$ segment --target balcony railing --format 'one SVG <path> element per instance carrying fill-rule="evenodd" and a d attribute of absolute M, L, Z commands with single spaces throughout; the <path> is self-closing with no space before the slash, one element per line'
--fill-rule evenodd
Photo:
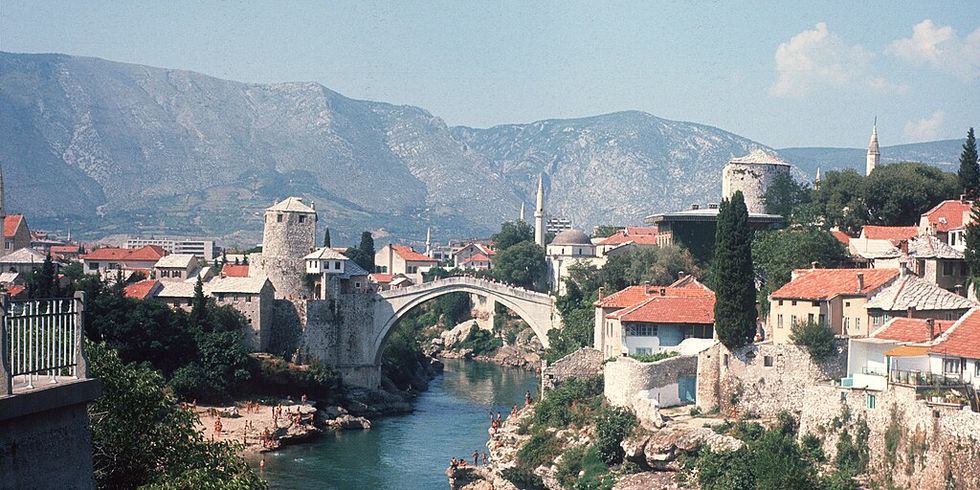
<path fill-rule="evenodd" d="M 963 380 L 959 374 L 936 374 L 927 372 L 900 370 L 892 370 L 889 374 L 889 382 L 914 386 L 930 387 L 937 386 L 964 386 L 968 381 Z"/>
<path fill-rule="evenodd" d="M 34 299 L 23 301 L 11 301 L 4 295 L 0 295 L 0 361 L 0 396 L 9 395 L 16 391 L 33 390 L 41 383 L 55 384 L 66 381 L 87 378 L 87 369 L 82 343 L 84 332 L 83 320 L 85 299 L 83 292 L 77 292 L 73 298 Z"/>

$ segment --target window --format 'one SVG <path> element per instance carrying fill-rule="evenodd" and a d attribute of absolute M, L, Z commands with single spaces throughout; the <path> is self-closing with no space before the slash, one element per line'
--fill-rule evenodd
<path fill-rule="evenodd" d="M 796 315 L 791 315 L 791 323 L 790 321 L 791 326 L 793 326 L 797 324 L 798 320 Z"/>
<path fill-rule="evenodd" d="M 773 365 L 773 357 L 771 356 L 764 356 L 764 366 L 767 367 L 772 367 Z"/>
<path fill-rule="evenodd" d="M 778 300 L 778 304 L 779 306 L 783 306 L 783 300 Z"/>
<path fill-rule="evenodd" d="M 797 305 L 797 301 L 795 300 L 794 300 L 791 302 L 792 306 L 796 306 Z"/>
<path fill-rule="evenodd" d="M 376 271 L 380 273 L 387 273 L 387 266 L 376 266 Z"/>
<path fill-rule="evenodd" d="M 277 217 L 277 222 L 283 222 L 283 215 L 281 214 L 277 214 L 276 219 Z"/>
<path fill-rule="evenodd" d="M 954 320 L 954 313 L 952 312 L 945 312 L 944 315 L 944 319 L 948 321 Z"/>
<path fill-rule="evenodd" d="M 245 295 L 245 301 L 246 303 L 250 303 L 252 300 L 252 295 Z"/>
<path fill-rule="evenodd" d="M 306 216 L 304 215 L 299 215 L 298 220 L 299 223 L 303 223 L 305 222 Z"/>
<path fill-rule="evenodd" d="M 657 325 L 631 325 L 628 327 L 627 334 L 629 336 L 648 337 L 657 336 Z"/>
<path fill-rule="evenodd" d="M 946 374 L 957 374 L 957 375 L 961 373 L 961 364 L 960 359 L 956 358 L 949 358 L 943 360 L 943 373 Z"/>
<path fill-rule="evenodd" d="M 849 322 L 850 318 L 846 317 L 844 318 L 843 319 L 843 330 L 846 334 L 848 332 L 849 326 Z"/>
<path fill-rule="evenodd" d="M 944 261 L 943 264 L 943 273 L 942 271 L 943 276 L 949 276 L 953 274 L 953 265 L 952 263 L 948 261 Z"/>
<path fill-rule="evenodd" d="M 724 354 L 723 359 L 723 363 L 725 367 L 728 367 L 729 363 L 729 356 L 728 354 Z"/>
<path fill-rule="evenodd" d="M 413 274 L 417 273 L 418 269 L 418 267 L 416 266 L 409 265 L 407 266 L 406 267 L 406 272 L 409 274 Z"/>
<path fill-rule="evenodd" d="M 876 406 L 876 395 L 871 394 L 867 394 L 866 400 L 868 409 L 874 409 Z"/>
<path fill-rule="evenodd" d="M 980 377 L 980 360 L 974 360 L 975 374 L 975 376 Z"/>
<path fill-rule="evenodd" d="M 99 268 L 99 263 L 97 262 L 89 262 L 88 266 L 89 270 L 98 270 Z"/>
<path fill-rule="evenodd" d="M 6 240 L 5 243 L 5 249 L 9 249 L 8 250 L 12 248 L 12 240 Z"/>
<path fill-rule="evenodd" d="M 807 319 L 809 323 L 813 323 L 814 321 L 814 314 L 810 313 L 809 312 Z"/>
<path fill-rule="evenodd" d="M 783 316 L 782 314 L 778 314 L 777 317 L 777 328 L 782 328 L 783 326 Z"/>
<path fill-rule="evenodd" d="M 339 270 L 341 269 L 341 262 L 339 261 L 335 261 L 334 264 L 334 269 Z"/>
<path fill-rule="evenodd" d="M 861 327 L 861 319 L 859 318 L 855 318 L 855 323 L 854 321 L 855 329 L 859 331 L 860 331 Z"/>
<path fill-rule="evenodd" d="M 826 321 L 825 316 L 824 314 L 819 314 L 818 321 L 820 325 L 826 325 Z"/>
<path fill-rule="evenodd" d="M 845 303 L 845 307 L 850 307 L 850 302 L 848 301 L 846 302 Z"/>
<path fill-rule="evenodd" d="M 819 307 L 820 305 L 819 301 L 814 301 L 810 303 L 812 304 L 811 305 L 815 307 Z"/>
<path fill-rule="evenodd" d="M 355 281 L 355 289 L 360 289 L 361 287 L 361 282 L 359 282 Z"/>

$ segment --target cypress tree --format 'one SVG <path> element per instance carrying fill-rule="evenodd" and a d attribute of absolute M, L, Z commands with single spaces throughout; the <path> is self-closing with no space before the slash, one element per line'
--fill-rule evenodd
<path fill-rule="evenodd" d="M 963 146 L 958 174 L 958 179 L 960 186 L 965 194 L 972 198 L 980 197 L 980 165 L 978 165 L 978 155 L 974 133 L 974 129 L 971 127 L 968 132 L 967 138 Z"/>
<path fill-rule="evenodd" d="M 330 232 L 329 228 L 326 228 L 324 237 L 323 242 L 323 247 L 331 247 L 331 241 Z"/>
<path fill-rule="evenodd" d="M 58 296 L 58 292 L 57 276 L 53 262 L 50 254 L 48 253 L 40 269 L 34 269 L 34 290 L 30 292 L 32 297 L 37 298 L 53 298 Z"/>
<path fill-rule="evenodd" d="M 375 268 L 375 254 L 374 241 L 371 232 L 365 230 L 362 234 L 360 243 L 358 249 L 358 258 L 360 261 L 355 260 L 359 265 L 369 272 L 373 272 Z"/>
<path fill-rule="evenodd" d="M 725 200 L 721 203 L 717 220 L 714 256 L 711 268 L 711 276 L 716 298 L 714 311 L 716 332 L 719 339 L 726 347 L 737 348 L 746 345 L 752 341 L 756 332 L 756 293 L 751 252 L 752 233 L 748 221 L 748 214 L 743 195 L 739 190 L 732 196 L 731 200 Z"/>
<path fill-rule="evenodd" d="M 203 283 L 199 275 L 194 288 L 194 294 L 192 302 L 192 308 L 190 316 L 192 326 L 200 328 L 202 325 L 206 315 L 206 309 L 207 305 L 203 290 Z"/>

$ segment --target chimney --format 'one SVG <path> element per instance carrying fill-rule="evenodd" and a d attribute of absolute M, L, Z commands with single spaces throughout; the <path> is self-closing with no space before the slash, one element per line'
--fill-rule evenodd
<path fill-rule="evenodd" d="M 700 207 L 699 204 L 692 204 L 691 206 L 691 210 L 699 210 Z"/>
<path fill-rule="evenodd" d="M 932 340 L 934 339 L 936 335 L 935 328 L 935 320 L 931 318 L 926 320 L 926 322 L 929 334 L 929 339 Z"/>
<path fill-rule="evenodd" d="M 818 267 L 818 262 L 816 261 L 812 261 L 811 264 L 811 269 L 817 269 Z"/>
<path fill-rule="evenodd" d="M 960 198 L 961 203 L 969 203 L 969 201 L 966 194 L 962 194 L 961 193 Z"/>
<path fill-rule="evenodd" d="M 708 209 L 718 209 L 718 204 L 716 203 L 709 203 L 708 205 Z"/>
<path fill-rule="evenodd" d="M 604 286 L 600 286 L 598 289 L 598 301 L 601 301 L 603 298 L 604 294 L 604 290 L 605 290 Z"/>
<path fill-rule="evenodd" d="M 682 270 L 678 272 L 678 279 L 684 279 L 687 275 L 685 271 Z"/>
<path fill-rule="evenodd" d="M 915 310 L 915 307 L 913 306 L 909 306 L 907 310 L 907 318 L 913 318 Z"/>
<path fill-rule="evenodd" d="M 666 288 L 660 288 L 660 296 L 666 296 Z"/>
<path fill-rule="evenodd" d="M 864 274 L 863 272 L 859 272 L 858 274 L 857 272 L 857 291 L 860 292 L 864 289 Z"/>
<path fill-rule="evenodd" d="M 899 250 L 900 250 L 902 254 L 908 254 L 908 240 L 901 240 L 899 244 Z"/>

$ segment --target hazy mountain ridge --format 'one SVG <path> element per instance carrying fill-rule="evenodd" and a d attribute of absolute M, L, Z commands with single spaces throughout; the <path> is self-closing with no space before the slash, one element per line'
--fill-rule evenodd
<path fill-rule="evenodd" d="M 315 83 L 245 84 L 188 72 L 69 56 L 0 53 L 0 157 L 7 183 L 9 209 L 28 213 L 33 221 L 47 227 L 67 227 L 101 233 L 166 233 L 221 236 L 244 230 L 230 238 L 246 243 L 259 237 L 262 209 L 278 198 L 297 194 L 313 199 L 335 238 L 349 241 L 363 229 L 380 229 L 401 237 L 420 239 L 430 223 L 438 236 L 489 233 L 503 220 L 516 218 L 522 201 L 532 213 L 537 173 L 545 173 L 549 214 L 567 216 L 582 228 L 601 223 L 639 223 L 646 214 L 719 199 L 721 166 L 731 157 L 763 145 L 710 126 L 665 120 L 636 110 L 570 120 L 550 120 L 480 129 L 450 126 L 421 108 L 350 99 Z M 812 149 L 788 149 L 781 152 L 789 162 L 798 157 L 805 172 L 813 161 L 837 161 Z M 951 156 L 943 149 L 942 159 L 955 160 L 959 147 Z M 922 146 L 918 153 L 927 156 L 933 151 Z M 862 152 L 853 166 L 864 166 Z M 890 148 L 881 151 L 887 162 Z"/>

